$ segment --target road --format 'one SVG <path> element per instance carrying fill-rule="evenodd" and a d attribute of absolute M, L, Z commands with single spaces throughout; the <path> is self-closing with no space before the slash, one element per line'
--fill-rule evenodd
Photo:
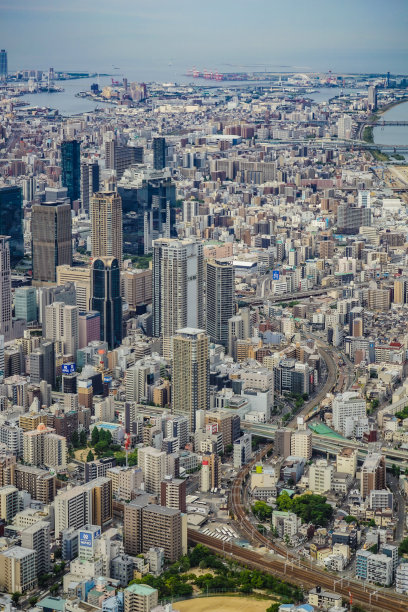
<path fill-rule="evenodd" d="M 350 591 L 353 597 L 353 601 L 361 603 L 367 608 L 374 611 L 379 610 L 390 612 L 405 612 L 408 608 L 408 597 L 391 593 L 375 587 L 361 584 L 349 578 L 339 577 L 319 568 L 311 562 L 302 561 L 287 549 L 260 534 L 248 520 L 242 498 L 246 480 L 252 467 L 258 462 L 272 449 L 272 445 L 268 445 L 254 457 L 250 464 L 244 466 L 238 474 L 233 484 L 230 497 L 230 508 L 233 513 L 237 528 L 249 541 L 252 545 L 265 548 L 272 556 L 237 546 L 229 542 L 223 542 L 189 528 L 188 537 L 190 541 L 203 544 L 227 558 L 233 557 L 249 566 L 289 580 L 305 588 L 309 588 L 318 584 L 324 588 L 339 593 L 348 600 Z"/>

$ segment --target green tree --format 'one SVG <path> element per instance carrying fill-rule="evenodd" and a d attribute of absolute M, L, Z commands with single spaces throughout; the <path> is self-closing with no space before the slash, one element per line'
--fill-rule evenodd
<path fill-rule="evenodd" d="M 81 447 L 85 447 L 87 443 L 87 436 L 85 430 L 81 430 L 80 434 L 79 435 L 79 442 Z"/>
<path fill-rule="evenodd" d="M 22 595 L 21 592 L 17 591 L 12 593 L 11 598 L 14 604 L 17 605 L 19 600 L 20 599 Z"/>
<path fill-rule="evenodd" d="M 100 438 L 99 431 L 97 427 L 94 427 L 92 431 L 91 438 L 91 442 L 92 446 L 94 446 L 98 443 Z"/>
<path fill-rule="evenodd" d="M 406 537 L 400 544 L 399 549 L 399 553 L 401 556 L 405 554 L 408 554 L 408 537 Z"/>
<path fill-rule="evenodd" d="M 90 449 L 89 452 L 88 452 L 86 461 L 89 462 L 93 461 L 94 459 L 94 455 L 92 451 Z"/>
<path fill-rule="evenodd" d="M 286 491 L 284 491 L 278 496 L 277 501 L 277 505 L 279 510 L 282 511 L 289 511 L 292 509 L 293 505 L 293 501 L 289 495 Z"/>
<path fill-rule="evenodd" d="M 31 596 L 28 601 L 31 607 L 34 607 L 38 601 L 38 597 L 36 596 Z"/>
<path fill-rule="evenodd" d="M 272 512 L 272 507 L 268 505 L 263 501 L 256 501 L 252 507 L 253 512 L 261 521 L 265 521 L 271 518 Z"/>
<path fill-rule="evenodd" d="M 78 448 L 79 446 L 79 436 L 77 431 L 76 430 L 72 433 L 71 440 L 72 445 L 74 448 Z"/>

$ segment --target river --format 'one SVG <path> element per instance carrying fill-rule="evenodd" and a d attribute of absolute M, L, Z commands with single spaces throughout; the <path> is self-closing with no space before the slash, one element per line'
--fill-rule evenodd
<path fill-rule="evenodd" d="M 378 126 L 373 129 L 374 143 L 387 145 L 385 144 L 408 145 L 408 126 L 386 126 L 382 127 Z M 380 116 L 382 120 L 389 121 L 408 121 L 408 102 L 404 102 L 393 107 Z"/>

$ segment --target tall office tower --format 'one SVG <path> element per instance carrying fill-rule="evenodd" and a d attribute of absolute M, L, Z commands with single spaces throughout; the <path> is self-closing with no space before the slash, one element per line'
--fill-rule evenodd
<path fill-rule="evenodd" d="M 43 380 L 48 381 L 46 382 L 54 387 L 55 381 L 55 356 L 54 345 L 52 341 L 42 341 L 39 347 L 33 350 L 29 355 L 30 371 L 30 382 L 34 384 L 39 384 Z"/>
<path fill-rule="evenodd" d="M 162 338 L 163 354 L 166 359 L 171 358 L 172 352 L 171 339 L 177 330 L 186 327 L 203 329 L 203 245 L 193 240 L 159 239 L 154 242 L 153 249 L 153 336 Z"/>
<path fill-rule="evenodd" d="M 91 232 L 92 246 L 92 257 L 114 257 L 118 260 L 120 267 L 122 267 L 123 257 L 123 249 L 122 242 L 123 238 L 122 221 L 122 201 L 120 196 L 115 192 L 97 192 L 92 197 L 90 203 Z"/>
<path fill-rule="evenodd" d="M 13 338 L 12 318 L 11 280 L 10 261 L 10 251 L 9 236 L 0 236 L 0 335 L 4 336 L 5 342 Z"/>
<path fill-rule="evenodd" d="M 0 80 L 6 80 L 8 75 L 7 53 L 5 49 L 1 49 L 0 52 Z"/>
<path fill-rule="evenodd" d="M 79 199 L 81 194 L 80 189 L 81 168 L 80 161 L 80 141 L 74 139 L 70 140 L 64 140 L 61 144 L 61 159 L 62 173 L 61 171 L 62 186 L 68 189 L 67 195 L 71 202 Z"/>
<path fill-rule="evenodd" d="M 3 383 L 5 370 L 5 362 L 4 341 L 4 335 L 0 335 L 0 383 Z"/>
<path fill-rule="evenodd" d="M 77 298 L 75 284 L 72 282 L 68 282 L 63 285 L 57 286 L 45 287 L 41 286 L 37 288 L 38 312 L 38 318 L 43 328 L 43 336 L 45 332 L 46 306 L 47 306 L 57 301 L 63 302 L 68 305 L 76 305 Z"/>
<path fill-rule="evenodd" d="M 50 568 L 50 546 L 51 542 L 50 533 L 50 521 L 39 521 L 23 529 L 21 536 L 21 545 L 25 548 L 35 550 L 37 554 L 36 560 L 37 562 L 37 574 L 40 575 L 49 572 Z"/>
<path fill-rule="evenodd" d="M 14 297 L 15 317 L 26 320 L 28 322 L 37 321 L 37 295 L 35 287 L 20 287 L 15 290 Z"/>
<path fill-rule="evenodd" d="M 186 514 L 186 481 L 183 479 L 177 479 L 167 476 L 161 483 L 161 487 L 160 502 L 162 506 L 164 506 L 177 509 Z"/>
<path fill-rule="evenodd" d="M 81 163 L 81 201 L 83 210 L 88 211 L 90 207 L 90 200 L 94 193 L 99 192 L 99 184 L 100 180 L 99 175 L 99 166 L 97 161 L 86 160 Z"/>
<path fill-rule="evenodd" d="M 108 132 L 104 138 L 105 168 L 115 171 L 117 180 L 120 180 L 126 170 L 135 164 L 139 164 L 143 163 L 143 159 L 144 151 L 142 146 L 133 146 L 121 145 L 117 143 L 116 138 L 113 132 Z"/>
<path fill-rule="evenodd" d="M 13 485 L 9 484 L 0 488 L 0 518 L 8 522 L 12 520 L 19 510 L 18 489 Z"/>
<path fill-rule="evenodd" d="M 96 341 L 100 341 L 100 333 L 101 323 L 100 318 L 101 316 L 99 312 L 95 311 L 90 311 L 88 312 L 80 312 L 78 318 L 78 323 L 79 337 L 78 348 L 82 348 L 87 347 L 90 342 Z"/>
<path fill-rule="evenodd" d="M 376 111 L 377 109 L 377 88 L 374 84 L 374 86 L 370 86 L 368 89 L 368 108 L 371 110 Z"/>
<path fill-rule="evenodd" d="M 152 142 L 153 154 L 153 166 L 154 170 L 163 170 L 166 166 L 166 143 L 165 138 L 161 137 L 155 137 Z"/>
<path fill-rule="evenodd" d="M 15 186 L 0 187 L 0 235 L 10 236 L 10 248 L 11 266 L 15 265 L 24 255 L 23 226 L 23 208 L 22 191 L 20 187 Z"/>
<path fill-rule="evenodd" d="M 231 263 L 211 260 L 206 263 L 206 329 L 211 341 L 228 347 L 228 321 L 234 314 L 234 270 Z"/>
<path fill-rule="evenodd" d="M 124 589 L 123 593 L 124 599 L 124 612 L 149 612 L 158 605 L 158 590 L 145 584 L 134 584 Z"/>
<path fill-rule="evenodd" d="M 145 447 L 138 450 L 138 465 L 142 470 L 144 478 L 146 492 L 159 496 L 161 488 L 161 482 L 164 478 L 166 474 L 166 453 L 155 448 L 151 447 Z"/>
<path fill-rule="evenodd" d="M 46 307 L 45 336 L 48 340 L 63 342 L 63 349 L 65 354 L 73 355 L 76 360 L 76 353 L 79 347 L 78 311 L 78 307 L 64 304 L 63 302 L 56 302 Z"/>
<path fill-rule="evenodd" d="M 145 166 L 133 166 L 125 171 L 118 185 L 118 192 L 122 199 L 123 217 L 123 239 L 125 252 L 133 254 L 140 255 L 151 252 L 152 248 L 152 241 L 160 237 L 176 237 L 177 233 L 175 225 L 176 219 L 176 213 L 175 209 L 176 199 L 175 184 L 171 177 L 170 170 L 157 171 Z"/>
<path fill-rule="evenodd" d="M 190 432 L 194 432 L 196 428 L 196 410 L 206 411 L 209 405 L 209 360 L 208 337 L 203 330 L 191 328 L 178 329 L 173 339 L 172 381 L 173 385 L 172 402 L 173 414 L 187 417 L 189 421 Z"/>
<path fill-rule="evenodd" d="M 361 494 L 364 499 L 368 496 L 372 490 L 381 490 L 386 488 L 386 468 L 384 456 L 378 453 L 372 453 L 367 456 L 361 469 Z"/>
<path fill-rule="evenodd" d="M 39 282 L 56 282 L 56 267 L 62 265 L 72 265 L 72 228 L 71 209 L 69 204 L 63 203 L 45 203 L 32 206 L 32 218 L 31 222 L 32 238 L 33 280 Z"/>
<path fill-rule="evenodd" d="M 92 310 L 99 312 L 101 316 L 100 321 L 100 336 L 103 341 L 107 342 L 110 350 L 121 344 L 122 338 L 122 301 L 120 289 L 120 274 L 119 263 L 117 259 L 113 257 L 99 257 L 92 263 L 92 283 L 93 291 L 91 303 L 92 303 Z"/>
<path fill-rule="evenodd" d="M 142 532 L 143 538 L 143 552 L 147 552 L 152 547 L 159 547 L 164 548 L 166 558 L 173 562 L 180 558 L 185 548 L 184 535 L 183 521 L 180 510 L 152 504 L 142 507 L 142 522 L 143 528 Z"/>

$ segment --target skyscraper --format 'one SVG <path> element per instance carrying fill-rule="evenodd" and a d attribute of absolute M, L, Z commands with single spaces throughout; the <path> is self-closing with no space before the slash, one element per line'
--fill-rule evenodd
<path fill-rule="evenodd" d="M 377 88 L 374 84 L 374 86 L 370 86 L 368 89 L 368 105 L 369 109 L 374 111 L 377 110 Z"/>
<path fill-rule="evenodd" d="M 78 312 L 78 306 L 67 305 L 62 302 L 55 302 L 46 307 L 45 335 L 47 339 L 55 341 L 61 341 L 63 344 L 63 349 L 65 354 L 73 355 L 76 360 L 76 353 L 79 347 L 79 335 Z"/>
<path fill-rule="evenodd" d="M 196 410 L 206 411 L 209 406 L 209 364 L 208 337 L 203 330 L 188 328 L 178 329 L 173 339 L 173 352 L 172 375 L 173 388 L 172 401 L 173 414 L 185 416 L 189 419 L 190 431 L 194 433 L 196 426 Z"/>
<path fill-rule="evenodd" d="M 163 345 L 163 355 L 167 358 L 171 358 L 171 339 L 178 329 L 186 327 L 202 329 L 203 325 L 203 249 L 202 244 L 193 240 L 159 239 L 154 242 L 153 249 L 153 336 L 162 337 Z"/>
<path fill-rule="evenodd" d="M 11 291 L 10 251 L 9 240 L 9 236 L 2 235 L 0 238 L 0 335 L 4 336 L 5 341 L 12 339 L 12 314 Z"/>
<path fill-rule="evenodd" d="M 110 350 L 121 344 L 122 338 L 122 301 L 120 289 L 120 274 L 119 263 L 117 259 L 113 257 L 100 257 L 93 261 L 92 270 L 93 287 L 92 304 L 92 309 L 101 313 L 101 339 L 107 342 Z"/>
<path fill-rule="evenodd" d="M 68 203 L 49 203 L 37 204 L 32 207 L 32 249 L 33 271 L 33 280 L 43 282 L 56 282 L 56 267 L 60 265 L 72 265 L 72 228 L 71 209 Z"/>
<path fill-rule="evenodd" d="M 6 186 L 0 188 L 0 235 L 10 236 L 10 246 L 11 266 L 16 263 L 24 256 L 23 229 L 23 225 L 22 192 L 21 188 L 17 186 Z"/>
<path fill-rule="evenodd" d="M 216 343 L 223 344 L 226 348 L 228 345 L 228 321 L 234 314 L 234 270 L 231 262 L 213 261 L 207 261 L 206 270 L 206 329 L 211 341 Z"/>
<path fill-rule="evenodd" d="M 154 170 L 145 166 L 133 166 L 124 172 L 118 186 L 118 192 L 122 199 L 123 215 L 123 240 L 125 252 L 139 255 L 151 252 L 152 248 L 152 241 L 160 237 L 177 237 L 175 225 L 176 217 L 175 211 L 176 197 L 175 184 L 171 177 L 170 170 Z"/>
<path fill-rule="evenodd" d="M 161 137 L 155 137 L 152 144 L 153 150 L 153 168 L 156 170 L 162 170 L 166 165 L 165 153 L 166 151 L 166 143 L 165 138 Z"/>
<path fill-rule="evenodd" d="M 8 69 L 7 54 L 6 50 L 2 49 L 0 51 L 0 80 L 6 80 L 8 75 Z"/>
<path fill-rule="evenodd" d="M 72 202 L 80 198 L 80 179 L 81 175 L 80 158 L 80 141 L 73 139 L 71 140 L 64 140 L 61 144 L 61 158 L 62 174 L 61 172 L 62 185 L 68 189 L 68 196 Z"/>
<path fill-rule="evenodd" d="M 99 189 L 99 166 L 97 161 L 87 160 L 81 163 L 81 194 L 82 208 L 88 212 L 90 204 L 90 199 Z"/>
<path fill-rule="evenodd" d="M 122 238 L 123 240 L 122 219 L 122 201 L 120 196 L 115 192 L 97 192 L 92 197 L 90 203 L 92 254 L 93 257 L 106 257 L 110 256 L 114 257 L 118 260 L 120 267 L 122 267 L 123 255 Z"/>
<path fill-rule="evenodd" d="M 35 287 L 20 287 L 15 290 L 14 298 L 15 312 L 15 317 L 23 319 L 28 322 L 37 321 L 37 310 L 36 291 Z"/>

